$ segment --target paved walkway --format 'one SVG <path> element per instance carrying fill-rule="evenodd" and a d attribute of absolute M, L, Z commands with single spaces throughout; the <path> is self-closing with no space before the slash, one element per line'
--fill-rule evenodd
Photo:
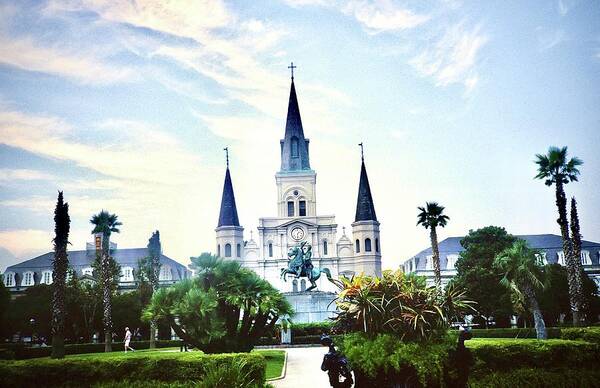
<path fill-rule="evenodd" d="M 287 361 L 287 368 L 286 375 L 284 379 L 270 382 L 277 388 L 325 388 L 330 387 L 328 380 L 327 374 L 320 369 L 323 357 L 327 350 L 325 347 L 310 347 L 308 348 L 286 348 L 288 356 Z"/>

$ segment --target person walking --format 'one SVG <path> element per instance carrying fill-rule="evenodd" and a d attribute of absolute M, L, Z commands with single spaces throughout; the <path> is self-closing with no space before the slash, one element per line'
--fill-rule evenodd
<path fill-rule="evenodd" d="M 131 340 L 131 336 L 132 334 L 128 327 L 126 327 L 125 330 L 125 334 L 124 349 L 126 353 L 128 349 L 132 351 L 136 351 L 131 347 L 129 345 Z"/>

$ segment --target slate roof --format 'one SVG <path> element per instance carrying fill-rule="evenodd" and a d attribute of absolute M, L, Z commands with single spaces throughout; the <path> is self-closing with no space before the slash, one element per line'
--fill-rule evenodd
<path fill-rule="evenodd" d="M 515 235 L 515 237 L 525 240 L 531 248 L 539 249 L 545 252 L 548 263 L 558 263 L 558 252 L 562 252 L 562 240 L 561 236 L 552 234 L 541 234 L 539 235 Z M 459 242 L 465 237 L 449 237 L 439 243 L 440 259 L 440 264 L 442 269 L 446 268 L 447 264 L 447 255 L 459 254 L 464 250 Z M 582 250 L 589 250 L 592 265 L 600 265 L 599 261 L 600 249 L 600 243 L 582 240 Z M 424 270 L 426 265 L 425 260 L 426 257 L 432 255 L 432 250 L 429 246 L 412 257 L 417 259 L 417 270 Z"/>
<path fill-rule="evenodd" d="M 5 272 L 13 272 L 20 275 L 25 272 L 32 271 L 39 275 L 43 270 L 52 270 L 52 263 L 54 256 L 54 252 L 50 252 L 8 267 Z M 130 249 L 119 249 L 111 250 L 111 253 L 116 262 L 122 266 L 130 266 L 137 270 L 137 263 L 138 259 L 148 256 L 148 252 L 147 248 L 132 248 Z M 95 257 L 95 250 L 68 251 L 69 265 L 80 274 L 83 269 L 90 267 Z M 190 272 L 185 266 L 170 258 L 161 254 L 160 260 L 161 264 L 171 266 L 172 274 L 172 281 L 180 280 L 189 277 Z"/>
<path fill-rule="evenodd" d="M 365 165 L 364 160 L 362 162 L 359 186 L 355 219 L 355 222 L 360 221 L 366 221 L 368 220 L 377 221 L 377 219 L 367 174 Z"/>
<path fill-rule="evenodd" d="M 294 82 L 292 79 L 289 99 L 287 117 L 284 139 L 281 140 L 281 172 L 299 171 L 306 170 L 310 170 L 309 151 L 309 140 L 304 138 L 303 128 L 299 108 Z M 293 155 L 292 150 L 292 140 L 297 141 L 297 155 Z"/>
<path fill-rule="evenodd" d="M 230 172 L 229 168 L 227 168 L 225 178 L 222 196 L 219 218 L 218 223 L 218 227 L 225 226 L 240 226 L 239 221 L 235 199 Z"/>

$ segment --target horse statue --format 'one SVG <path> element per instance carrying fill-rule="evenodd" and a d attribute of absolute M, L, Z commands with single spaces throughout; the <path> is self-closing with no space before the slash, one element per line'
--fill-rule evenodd
<path fill-rule="evenodd" d="M 335 280 L 332 278 L 330 270 L 327 268 L 318 268 L 314 267 L 311 260 L 312 254 L 312 246 L 306 242 L 303 242 L 289 249 L 288 254 L 288 268 L 282 268 L 281 273 L 281 278 L 286 282 L 287 275 L 294 275 L 295 278 L 304 277 L 308 278 L 311 285 L 306 291 L 311 291 L 317 287 L 316 281 L 320 278 L 321 274 L 324 273 L 329 281 L 336 284 Z"/>

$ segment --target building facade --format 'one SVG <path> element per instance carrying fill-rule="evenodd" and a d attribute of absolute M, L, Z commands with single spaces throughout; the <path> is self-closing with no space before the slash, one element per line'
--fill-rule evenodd
<path fill-rule="evenodd" d="M 291 294 L 303 292 L 308 286 L 305 279 L 291 279 L 287 281 L 280 279 L 281 269 L 288 266 L 288 250 L 299 243 L 306 242 L 311 245 L 313 266 L 329 268 L 333 277 L 346 276 L 362 273 L 379 276 L 381 272 L 381 247 L 379 227 L 365 165 L 362 157 L 355 221 L 351 226 L 350 236 L 344 227 L 339 237 L 335 215 L 320 215 L 317 210 L 317 173 L 311 168 L 309 139 L 305 138 L 294 81 L 292 77 L 284 137 L 280 141 L 281 165 L 275 176 L 275 187 L 277 191 L 276 216 L 259 218 L 257 234 L 251 233 L 250 240 L 245 240 L 244 229 L 239 221 L 229 164 L 226 169 L 219 219 L 216 230 L 216 251 L 218 256 L 228 259 L 239 260 L 244 267 L 251 269 L 282 291 L 290 294 L 289 300 L 295 303 Z M 335 287 L 323 277 L 317 283 L 319 292 L 336 292 Z M 305 317 L 309 322 L 323 319 Z M 296 308 L 312 311 L 310 306 L 300 307 Z"/>
<path fill-rule="evenodd" d="M 8 267 L 3 275 L 4 284 L 14 296 L 21 294 L 29 287 L 40 284 L 53 284 L 53 267 L 54 251 L 42 255 Z M 138 260 L 149 256 L 148 248 L 138 248 L 118 249 L 116 243 L 110 242 L 111 255 L 121 268 L 121 274 L 119 284 L 119 291 L 134 290 L 137 286 Z M 97 243 L 86 243 L 86 250 L 68 251 L 69 266 L 79 278 L 94 279 L 95 274 L 92 265 L 96 256 Z M 181 264 L 161 253 L 160 260 L 161 266 L 159 276 L 159 284 L 166 286 L 191 276 L 191 271 Z"/>
<path fill-rule="evenodd" d="M 561 236 L 550 234 L 542 234 L 540 235 L 521 235 L 516 237 L 525 240 L 530 247 L 540 251 L 542 260 L 544 264 L 551 264 L 556 263 L 565 266 L 565 257 L 562 246 L 562 240 Z M 439 243 L 441 276 L 442 276 L 442 284 L 445 286 L 456 273 L 455 265 L 462 251 L 464 250 L 460 243 L 463 237 L 451 237 L 445 239 Z M 430 246 L 404 262 L 401 267 L 407 273 L 415 273 L 426 277 L 429 284 L 434 284 L 433 259 L 432 250 Z M 600 287 L 600 243 L 592 242 L 583 240 L 582 247 L 581 259 L 585 273 Z"/>

